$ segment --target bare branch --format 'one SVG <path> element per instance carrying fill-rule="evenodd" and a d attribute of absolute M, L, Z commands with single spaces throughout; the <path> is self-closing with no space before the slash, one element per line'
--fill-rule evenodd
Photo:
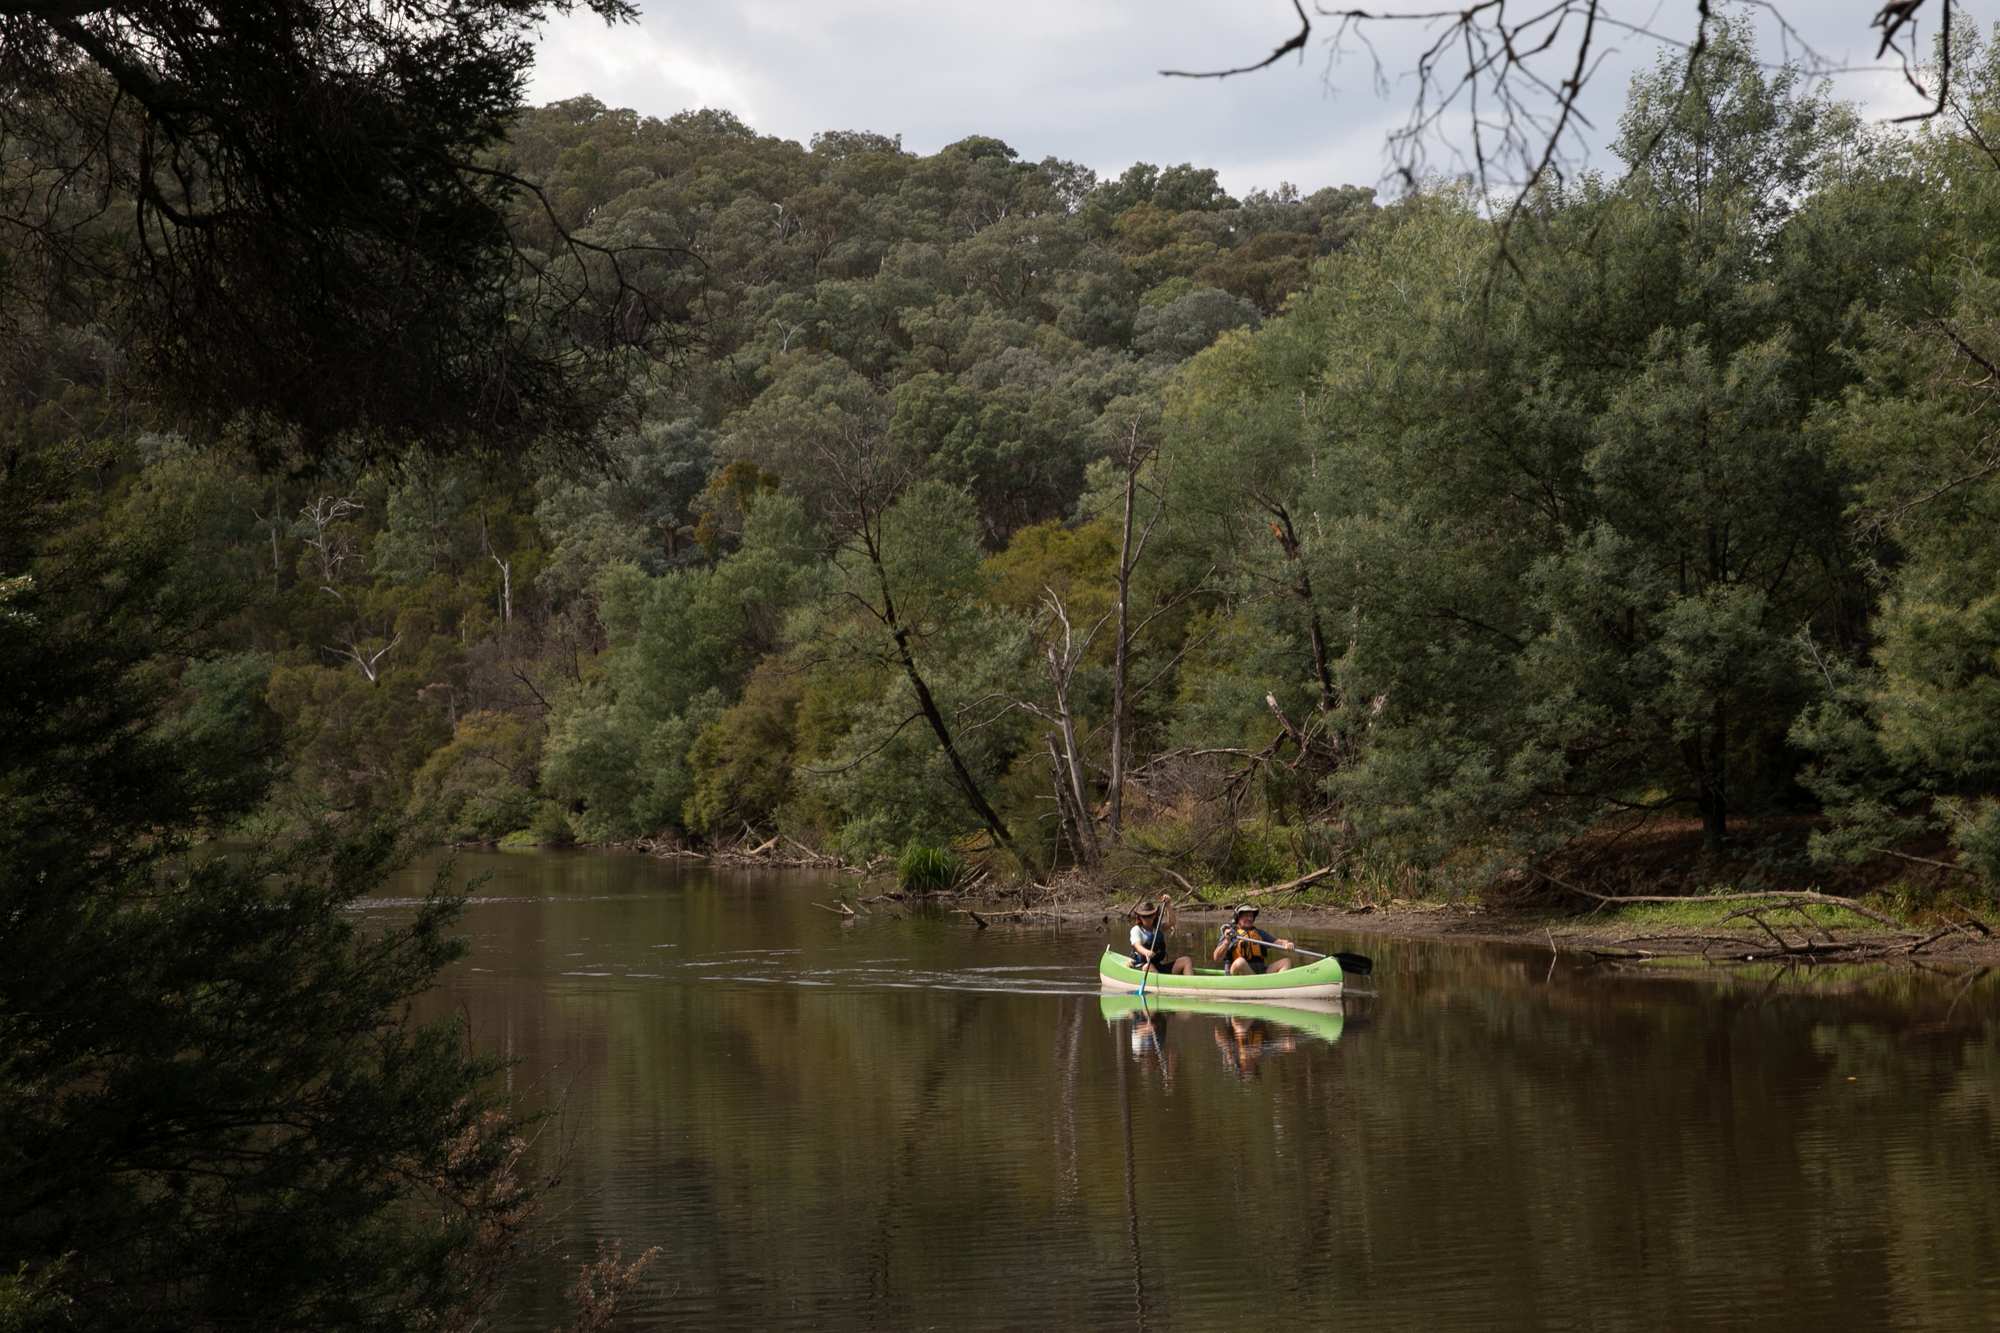
<path fill-rule="evenodd" d="M 1298 51 L 1302 59 L 1311 31 L 1311 22 L 1299 0 L 1292 0 L 1301 23 L 1301 29 L 1264 59 L 1253 64 L 1226 70 L 1199 72 L 1176 70 L 1161 70 L 1161 75 L 1169 77 L 1198 78 L 1226 78 L 1267 68 L 1292 51 Z"/>
<path fill-rule="evenodd" d="M 402 633 L 398 632 L 387 644 L 372 653 L 365 651 L 357 642 L 351 641 L 343 646 L 329 646 L 326 651 L 354 661 L 371 684 L 379 683 L 379 666 L 383 658 L 400 643 Z"/>

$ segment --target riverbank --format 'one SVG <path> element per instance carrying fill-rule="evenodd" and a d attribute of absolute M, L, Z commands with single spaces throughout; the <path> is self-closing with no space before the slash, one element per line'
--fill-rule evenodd
<path fill-rule="evenodd" d="M 1267 928 L 1542 947 L 1604 959 L 1698 958 L 1719 962 L 1827 962 L 2000 964 L 1994 913 L 1951 893 L 1942 863 L 1916 852 L 1841 870 L 1831 885 L 1814 874 L 1805 854 L 1805 837 L 1816 821 L 1784 818 L 1754 826 L 1733 858 L 1711 858 L 1700 853 L 1698 824 L 1660 820 L 1642 833 L 1620 831 L 1614 848 L 1581 846 L 1575 862 L 1492 886 L 1485 895 L 1445 900 L 1385 893 L 1385 882 L 1360 884 L 1329 866 L 1264 886 L 1196 886 L 1177 873 L 1153 868 L 1168 879 L 1186 925 L 1219 925 L 1237 902 L 1256 902 Z M 917 893 L 895 887 L 895 866 L 886 857 L 855 865 L 788 838 L 747 836 L 740 842 L 699 851 L 669 842 L 640 842 L 637 851 L 723 866 L 819 869 L 859 877 L 853 889 L 820 906 L 845 914 L 924 904 L 965 915 L 974 926 L 1122 920 L 1134 902 L 1133 892 L 1073 870 L 1044 883 L 1008 880 L 968 866 L 956 891 Z M 1810 888 L 1732 887 L 1763 884 L 1774 866 L 1786 872 L 1776 882 L 1811 884 Z"/>
<path fill-rule="evenodd" d="M 1717 962 L 1828 962 L 2000 964 L 2000 941 L 1974 917 L 1925 927 L 1887 925 L 1862 918 L 1837 905 L 1803 902 L 1795 907 L 1771 900 L 1694 899 L 1675 904 L 1607 905 L 1602 911 L 1580 915 L 1525 911 L 1497 911 L 1449 905 L 1399 904 L 1373 909 L 1305 908 L 1273 911 L 1261 918 L 1268 930 L 1280 925 L 1393 937 L 1546 947 L 1560 953 L 1583 953 L 1602 959 L 1702 958 Z M 1219 913 L 1187 913 L 1188 920 L 1223 916 Z"/>
<path fill-rule="evenodd" d="M 1479 891 L 1445 899 L 1423 896 L 1424 878 L 1414 872 L 1355 876 L 1339 864 L 1312 869 L 1285 882 L 1261 886 L 1198 886 L 1166 870 L 1170 884 L 1188 922 L 1221 922 L 1228 907 L 1245 900 L 1260 905 L 1263 925 L 1408 938 L 1531 945 L 1607 959 L 1704 958 L 1716 961 L 1877 962 L 2000 964 L 2000 916 L 1981 893 L 1967 891 L 1964 870 L 1947 863 L 1941 842 L 1915 842 L 1857 863 L 1820 864 L 1811 855 L 1810 836 L 1825 823 L 1816 816 L 1782 816 L 1742 822 L 1724 853 L 1705 849 L 1701 824 L 1692 819 L 1658 818 L 1585 836 L 1535 870 L 1509 872 Z M 1035 890 L 1044 905 L 1122 917 L 1133 899 L 1076 875 Z"/>
<path fill-rule="evenodd" d="M 1402 902 L 1358 908 L 1312 905 L 1265 908 L 1258 921 L 1266 930 L 1328 932 L 1396 938 L 1545 947 L 1560 953 L 1582 953 L 1601 959 L 1703 958 L 1720 963 L 1784 961 L 2000 965 L 2000 942 L 1985 923 L 1962 913 L 1954 922 L 1904 928 L 1867 920 L 1836 904 L 1800 902 L 1797 907 L 1770 899 L 1692 898 L 1677 904 L 1606 905 L 1602 911 L 1583 914 L 1488 909 L 1473 905 Z M 1182 925 L 1218 925 L 1227 919 L 1227 907 L 1181 911 Z M 1106 902 L 1096 916 L 1120 916 L 1130 904 Z"/>
<path fill-rule="evenodd" d="M 1607 960 L 1697 958 L 1722 963 L 1758 962 L 2000 965 L 2000 940 L 1982 915 L 1957 905 L 1902 920 L 1878 906 L 1812 890 L 1641 897 L 1601 900 L 1585 911 L 1396 899 L 1385 903 L 1273 902 L 1252 892 L 1212 899 L 1176 895 L 1181 928 L 1220 926 L 1238 900 L 1259 902 L 1259 924 L 1275 933 L 1306 932 L 1542 947 Z M 951 900 L 977 927 L 1051 920 L 1120 922 L 1134 905 L 1130 895 L 1112 896 L 1099 887 L 1077 882 Z"/>

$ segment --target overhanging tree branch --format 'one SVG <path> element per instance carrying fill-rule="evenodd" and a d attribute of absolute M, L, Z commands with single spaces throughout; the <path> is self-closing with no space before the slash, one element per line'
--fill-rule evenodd
<path fill-rule="evenodd" d="M 1198 72 L 1178 70 L 1160 70 L 1163 76 L 1171 77 L 1220 79 L 1256 71 L 1269 67 L 1290 52 L 1298 51 L 1302 58 L 1311 33 L 1311 22 L 1299 0 L 1292 0 L 1301 24 L 1300 30 L 1276 48 L 1269 56 L 1253 64 L 1225 70 Z"/>

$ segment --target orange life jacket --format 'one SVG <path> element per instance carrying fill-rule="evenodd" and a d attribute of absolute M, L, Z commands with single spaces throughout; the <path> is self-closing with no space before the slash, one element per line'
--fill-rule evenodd
<path fill-rule="evenodd" d="M 1265 960 L 1266 952 L 1260 941 L 1273 941 L 1274 937 L 1253 926 L 1247 931 L 1237 932 L 1225 957 L 1226 962 L 1241 959 L 1256 962 Z"/>

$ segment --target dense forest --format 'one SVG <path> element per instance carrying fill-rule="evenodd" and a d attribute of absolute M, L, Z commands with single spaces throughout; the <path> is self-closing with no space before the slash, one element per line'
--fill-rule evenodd
<path fill-rule="evenodd" d="M 1705 855 L 1751 844 L 1772 817 L 1808 816 L 1820 869 L 1870 857 L 1967 885 L 2000 879 L 1991 710 L 2000 637 L 1986 507 L 1994 503 L 1994 257 L 2000 69 L 1989 55 L 1963 60 L 1952 114 L 1911 134 L 1874 127 L 1790 70 L 1767 71 L 1733 28 L 1687 82 L 1678 58 L 1633 83 L 1614 147 L 1626 170 L 1543 185 L 1504 233 L 1469 192 L 1446 182 L 1382 208 L 1365 188 L 1225 194 L 1211 170 L 1138 164 L 1114 179 L 975 137 L 923 157 L 878 134 L 829 131 L 801 147 L 709 110 L 655 120 L 579 98 L 521 115 L 500 155 L 540 191 L 513 202 L 515 244 L 546 257 L 583 243 L 639 258 L 682 336 L 620 360 L 611 408 L 585 449 L 291 455 L 249 424 L 219 445 L 83 406 L 116 399 L 115 367 L 79 328 L 47 347 L 48 391 L 18 402 L 11 434 L 37 448 L 72 448 L 90 416 L 95 524 L 185 540 L 216 648 L 172 663 L 176 728 L 252 748 L 283 768 L 274 808 L 411 814 L 448 840 L 791 842 L 853 859 L 933 846 L 1039 878 L 1066 865 L 1145 883 L 1161 866 L 1208 884 L 1273 880 L 1328 864 L 1457 890 L 1536 870 L 1615 827 L 1698 821 Z"/>
<path fill-rule="evenodd" d="M 659 356 L 631 356 L 607 427 L 586 454 L 547 449 L 526 459 L 426 454 L 271 471 L 251 453 L 138 431 L 102 477 L 103 523 L 183 533 L 225 651 L 177 668 L 180 725 L 266 747 L 287 769 L 278 802 L 291 809 L 414 812 L 451 838 L 736 838 L 746 824 L 857 854 L 979 827 L 975 795 L 1033 864 L 1047 864 L 1052 836 L 1036 818 L 1048 790 L 1038 730 L 1044 584 L 1095 617 L 1128 472 L 1148 507 L 1167 376 L 1225 332 L 1255 328 L 1377 212 L 1364 189 L 1227 197 L 1211 171 L 1140 164 L 1105 184 L 1069 162 L 1021 163 L 1004 143 L 973 138 L 922 158 L 877 135 L 829 132 L 802 149 L 711 110 L 651 121 L 583 99 L 524 114 L 507 142 L 508 158 L 589 241 L 660 257 L 683 337 Z M 1179 650 L 1198 601 L 1185 602 L 1137 643 L 1132 669 L 1157 674 Z M 1089 727 L 1111 633 L 1075 663 L 1078 725 Z M 560 247 L 531 197 L 514 218 L 526 244 Z M 916 679 L 934 698 L 941 731 L 904 723 Z M 1172 675 L 1133 703 L 1149 726 L 1166 715 Z M 51 407 L 27 429 L 62 440 L 76 411 Z M 1146 552 L 1137 595 L 1155 597 L 1165 559 Z M 1023 708 L 982 727 L 966 711 L 1003 712 L 1006 700 Z"/>

